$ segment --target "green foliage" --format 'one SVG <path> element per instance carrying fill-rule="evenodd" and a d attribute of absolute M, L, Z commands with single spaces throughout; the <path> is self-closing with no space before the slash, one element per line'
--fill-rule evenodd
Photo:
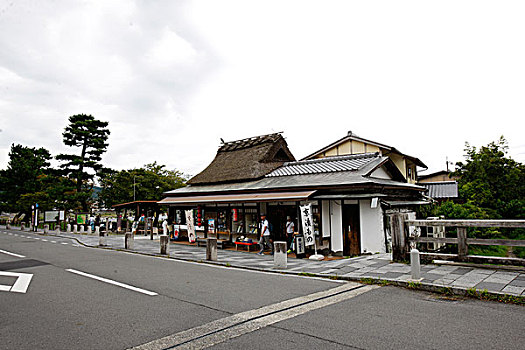
<path fill-rule="evenodd" d="M 494 218 L 514 219 L 519 218 L 525 218 L 525 166 L 507 156 L 508 150 L 507 143 L 503 136 L 498 141 L 482 147 L 478 150 L 466 143 L 466 161 L 456 163 L 456 171 L 451 174 L 459 177 L 459 196 L 469 203 L 484 210 Z"/>
<path fill-rule="evenodd" d="M 134 188 L 135 190 L 135 200 L 159 200 L 164 192 L 185 186 L 186 179 L 185 175 L 178 171 L 166 170 L 164 165 L 159 165 L 155 162 L 146 165 L 142 168 L 118 171 L 106 170 L 99 176 L 99 181 L 102 188 L 99 197 L 102 206 L 110 207 L 116 204 L 130 202 L 134 200 Z"/>
<path fill-rule="evenodd" d="M 0 170 L 0 185 L 2 190 L 0 193 L 0 199 L 2 210 L 17 212 L 29 212 L 31 205 L 27 206 L 24 202 L 20 202 L 21 196 L 31 193 L 37 193 L 42 191 L 42 185 L 39 178 L 49 172 L 49 169 L 51 156 L 48 150 L 44 148 L 33 148 L 12 144 L 9 154 L 9 160 L 7 170 Z"/>
<path fill-rule="evenodd" d="M 104 168 L 100 162 L 102 154 L 105 153 L 108 145 L 106 142 L 110 133 L 107 128 L 108 122 L 99 121 L 90 115 L 78 114 L 69 117 L 69 124 L 65 129 L 63 136 L 63 141 L 66 146 L 79 148 L 80 154 L 59 154 L 56 159 L 63 162 L 60 167 L 63 169 L 64 174 L 75 181 L 76 185 L 77 198 L 80 202 L 84 211 L 88 211 L 88 201 L 92 187 L 88 182 L 94 178 L 95 173 L 99 172 Z M 87 172 L 89 168 L 94 172 Z"/>

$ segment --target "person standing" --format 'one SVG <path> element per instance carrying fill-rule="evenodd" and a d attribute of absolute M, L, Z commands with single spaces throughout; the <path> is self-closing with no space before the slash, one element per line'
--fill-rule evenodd
<path fill-rule="evenodd" d="M 291 218 L 290 216 L 287 216 L 286 228 L 287 244 L 288 249 L 287 253 L 291 253 L 292 252 L 291 245 L 293 240 L 294 232 L 294 223 Z"/>
<path fill-rule="evenodd" d="M 260 229 L 259 231 L 261 235 L 260 238 L 259 244 L 261 248 L 258 254 L 262 256 L 266 245 L 269 244 L 273 254 L 273 248 L 270 241 L 270 229 L 268 221 L 266 220 L 266 216 L 263 212 L 263 214 L 261 214 Z"/>

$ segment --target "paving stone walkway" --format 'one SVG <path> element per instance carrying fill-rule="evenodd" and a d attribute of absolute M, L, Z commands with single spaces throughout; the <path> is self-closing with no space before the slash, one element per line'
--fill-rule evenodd
<path fill-rule="evenodd" d="M 369 255 L 352 258 L 318 261 L 304 259 L 288 258 L 286 269 L 274 269 L 273 258 L 270 254 L 260 255 L 252 252 L 218 249 L 218 261 L 211 263 L 234 267 L 263 271 L 267 271 L 325 277 L 351 280 L 374 279 L 404 286 L 415 283 L 424 290 L 441 291 L 445 289 L 457 294 L 464 294 L 469 290 L 487 291 L 493 294 L 502 295 L 525 296 L 525 270 L 514 271 L 495 268 L 454 266 L 449 264 L 427 264 L 421 265 L 421 280 L 415 281 L 411 280 L 410 265 L 391 262 L 391 254 L 385 254 Z M 206 257 L 206 247 L 170 242 L 169 257 L 189 261 L 205 262 Z M 160 255 L 160 245 L 158 235 L 152 241 L 149 236 L 142 236 L 136 235 L 134 241 L 134 247 L 133 252 L 154 255 Z M 93 247 L 99 247 L 99 236 L 50 232 L 49 235 L 57 235 L 74 239 L 86 246 Z M 115 249 L 124 250 L 124 235 L 111 235 L 106 238 L 106 249 Z"/>

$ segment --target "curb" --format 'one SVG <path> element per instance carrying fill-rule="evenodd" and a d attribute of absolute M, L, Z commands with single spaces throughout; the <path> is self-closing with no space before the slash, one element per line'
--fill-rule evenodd
<path fill-rule="evenodd" d="M 167 255 L 143 252 L 108 246 L 90 245 L 83 242 L 75 237 L 71 237 L 58 234 L 47 234 L 31 231 L 42 236 L 51 236 L 71 239 L 86 247 L 110 250 L 131 253 L 146 256 L 159 257 L 188 262 L 235 268 L 244 270 L 296 276 L 320 278 L 330 280 L 340 280 L 356 282 L 364 284 L 373 284 L 382 286 L 391 285 L 412 290 L 417 290 L 446 295 L 453 296 L 460 296 L 483 300 L 495 301 L 525 306 L 525 296 L 519 296 L 485 290 L 479 290 L 472 288 L 440 286 L 424 282 L 415 281 L 411 280 L 403 281 L 362 276 L 358 277 L 352 277 L 311 273 L 306 272 L 284 271 L 276 269 L 267 269 L 250 267 L 233 265 L 217 261 L 199 260 L 181 257 L 174 257 Z"/>

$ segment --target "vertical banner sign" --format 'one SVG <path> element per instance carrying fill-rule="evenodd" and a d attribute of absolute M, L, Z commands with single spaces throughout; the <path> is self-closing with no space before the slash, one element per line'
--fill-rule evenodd
<path fill-rule="evenodd" d="M 303 228 L 303 232 L 305 239 L 305 246 L 310 246 L 315 244 L 314 233 L 312 210 L 311 204 L 300 206 L 301 215 Z"/>
<path fill-rule="evenodd" d="M 188 239 L 190 243 L 194 243 L 196 240 L 195 230 L 194 221 L 193 210 L 186 210 L 185 212 L 186 218 L 186 222 L 188 235 Z"/>

